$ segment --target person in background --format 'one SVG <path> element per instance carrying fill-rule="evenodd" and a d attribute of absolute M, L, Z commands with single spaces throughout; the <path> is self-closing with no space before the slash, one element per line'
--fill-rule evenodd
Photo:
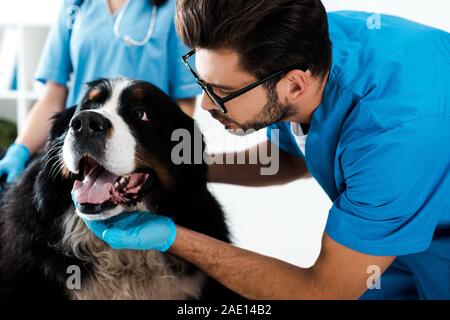
<path fill-rule="evenodd" d="M 176 101 L 184 112 L 191 116 L 194 112 L 195 96 L 201 92 L 193 76 L 185 67 L 180 57 L 187 49 L 178 36 L 175 30 L 174 13 L 176 0 L 97 0 L 73 1 L 63 0 L 57 23 L 52 27 L 43 51 L 36 75 L 36 79 L 45 85 L 43 94 L 33 107 L 27 118 L 24 129 L 9 148 L 0 163 L 0 175 L 8 183 L 14 182 L 23 172 L 30 157 L 42 147 L 48 135 L 52 116 L 68 107 L 77 104 L 83 93 L 85 83 L 100 78 L 124 77 L 148 81 L 156 85 Z"/>

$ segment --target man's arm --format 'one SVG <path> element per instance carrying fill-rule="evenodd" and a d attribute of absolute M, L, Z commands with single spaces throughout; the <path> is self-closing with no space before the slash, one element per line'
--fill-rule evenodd
<path fill-rule="evenodd" d="M 284 184 L 296 180 L 296 179 L 309 177 L 309 173 L 307 169 L 306 164 L 303 158 L 290 155 L 281 150 L 276 146 L 266 140 L 255 146 L 243 151 L 237 152 L 231 155 L 227 154 L 218 156 L 218 158 L 223 159 L 231 158 L 236 159 L 246 159 L 245 164 L 211 164 L 208 168 L 208 174 L 211 182 L 225 183 L 248 186 L 264 186 Z M 260 149 L 268 153 L 267 156 L 271 158 L 271 161 L 279 161 L 278 172 L 273 175 L 262 175 L 260 169 L 268 166 L 260 159 Z M 248 159 L 257 159 L 256 164 L 250 164 Z M 276 152 L 271 152 L 272 148 L 277 148 Z"/>
<path fill-rule="evenodd" d="M 320 256 L 313 267 L 307 269 L 298 267 L 282 261 L 239 248 L 199 233 L 177 226 L 177 236 L 169 251 L 196 265 L 208 274 L 230 289 L 249 299 L 357 299 L 368 289 L 366 281 L 369 277 L 368 268 L 374 265 L 379 267 L 383 273 L 396 257 L 372 256 L 357 252 L 339 244 L 324 234 Z"/>

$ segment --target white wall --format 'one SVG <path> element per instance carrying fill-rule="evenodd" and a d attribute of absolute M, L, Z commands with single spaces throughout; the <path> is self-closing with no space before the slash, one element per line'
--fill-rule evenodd
<path fill-rule="evenodd" d="M 34 25 L 48 25 L 55 21 L 61 4 L 61 0 L 0 0 L 0 22 L 4 24 L 21 25 L 19 24 Z"/>
<path fill-rule="evenodd" d="M 213 184 L 211 187 L 227 212 L 236 243 L 241 246 L 261 253 L 279 258 L 301 266 L 309 266 L 314 263 L 320 249 L 320 240 L 331 203 L 326 195 L 313 178 L 308 180 L 298 181 L 279 187 L 250 188 Z M 450 31 L 450 1 L 443 0 L 326 0 L 323 2 L 328 11 L 341 10 L 356 10 L 397 15 L 449 31 Z M 227 138 L 229 146 L 224 149 L 231 150 L 233 142 L 238 150 L 251 143 L 247 138 L 230 137 L 228 133 L 224 133 L 220 126 L 202 110 L 198 110 L 196 116 L 205 132 L 212 142 L 221 140 L 224 134 Z M 254 142 L 264 139 L 264 132 L 257 132 L 254 138 Z M 221 149 L 220 145 L 215 147 L 210 145 L 210 149 L 217 151 Z"/>

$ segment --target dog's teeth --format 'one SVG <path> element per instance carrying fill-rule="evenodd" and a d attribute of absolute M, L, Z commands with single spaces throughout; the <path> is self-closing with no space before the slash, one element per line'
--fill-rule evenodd
<path fill-rule="evenodd" d="M 129 176 L 125 176 L 121 178 L 119 182 L 120 182 L 121 189 L 122 188 L 126 187 L 127 183 L 128 185 L 129 180 Z"/>
<path fill-rule="evenodd" d="M 121 176 L 114 184 L 114 188 L 118 191 L 122 191 L 128 184 L 129 180 L 129 176 Z"/>

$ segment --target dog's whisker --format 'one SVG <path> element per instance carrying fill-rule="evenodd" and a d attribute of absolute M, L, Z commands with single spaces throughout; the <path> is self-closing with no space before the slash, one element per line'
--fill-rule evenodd
<path fill-rule="evenodd" d="M 43 159 L 45 162 L 44 161 L 44 166 L 48 166 L 48 164 L 56 158 L 59 157 L 61 157 L 61 151 L 56 149 L 60 147 L 58 144 L 56 144 L 50 148 L 44 156 Z"/>
<path fill-rule="evenodd" d="M 58 154 L 53 155 L 49 158 L 47 160 L 44 165 L 48 165 L 47 164 L 55 159 L 60 157 L 60 156 L 59 152 Z"/>
<path fill-rule="evenodd" d="M 52 166 L 50 170 L 50 178 L 53 180 L 55 180 L 57 176 L 63 169 L 63 165 L 64 163 L 62 157 L 59 157 Z"/>

